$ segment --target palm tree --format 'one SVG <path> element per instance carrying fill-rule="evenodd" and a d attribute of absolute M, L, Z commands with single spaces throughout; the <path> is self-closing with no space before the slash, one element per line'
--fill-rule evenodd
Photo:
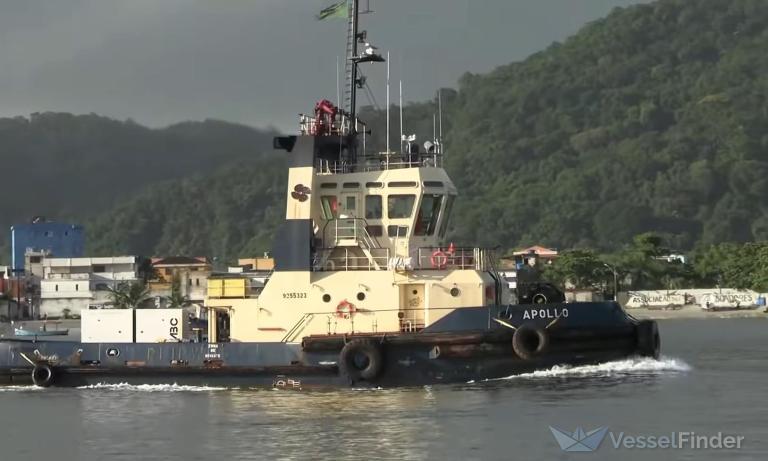
<path fill-rule="evenodd" d="M 183 308 L 192 305 L 188 295 L 182 295 L 181 290 L 181 284 L 180 279 L 175 275 L 172 282 L 171 295 L 165 298 L 169 308 Z"/>
<path fill-rule="evenodd" d="M 120 282 L 115 287 L 109 289 L 111 300 L 117 308 L 124 309 L 135 309 L 151 298 L 148 287 L 144 283 L 140 282 Z"/>

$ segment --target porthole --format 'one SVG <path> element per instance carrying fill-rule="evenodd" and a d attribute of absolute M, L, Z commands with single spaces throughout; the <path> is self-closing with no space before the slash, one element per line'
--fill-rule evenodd
<path fill-rule="evenodd" d="M 365 293 L 361 292 L 358 292 L 356 297 L 358 301 L 362 301 L 365 300 L 366 296 Z"/>
<path fill-rule="evenodd" d="M 331 296 L 329 294 L 325 294 L 322 296 L 322 300 L 327 303 L 331 301 Z"/>
<path fill-rule="evenodd" d="M 460 293 L 460 292 L 459 288 L 455 287 L 453 287 L 450 291 L 451 296 L 456 297 L 458 297 Z"/>

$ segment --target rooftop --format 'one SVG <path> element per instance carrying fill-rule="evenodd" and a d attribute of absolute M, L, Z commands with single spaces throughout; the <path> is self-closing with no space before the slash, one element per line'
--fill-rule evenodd
<path fill-rule="evenodd" d="M 152 258 L 152 266 L 177 265 L 209 265 L 206 257 L 173 256 L 168 257 Z"/>

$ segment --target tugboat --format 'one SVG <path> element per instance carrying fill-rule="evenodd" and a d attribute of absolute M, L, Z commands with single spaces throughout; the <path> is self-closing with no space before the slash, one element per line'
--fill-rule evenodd
<path fill-rule="evenodd" d="M 656 322 L 634 320 L 615 302 L 516 304 L 496 268 L 493 250 L 451 244 L 444 241 L 457 190 L 442 165 L 443 153 L 441 138 L 425 143 L 423 152 L 411 143 L 399 152 L 369 152 L 366 148 L 367 126 L 356 116 L 356 91 L 363 81 L 358 67 L 363 63 L 385 60 L 366 41 L 366 33 L 359 30 L 359 0 L 348 1 L 347 78 L 343 109 L 324 99 L 316 104 L 313 116 L 300 115 L 300 134 L 275 138 L 273 146 L 284 151 L 289 164 L 285 219 L 274 241 L 275 268 L 264 284 L 248 296 L 230 297 L 223 292 L 207 297 L 208 333 L 206 342 L 190 342 L 177 335 L 186 319 L 170 318 L 171 335 L 177 342 L 136 342 L 137 332 L 122 338 L 72 341 L 55 339 L 0 339 L 0 382 L 7 384 L 32 383 L 38 386 L 79 386 L 97 384 L 184 384 L 240 387 L 309 388 L 316 386 L 393 387 L 492 379 L 562 365 L 589 364 L 635 356 L 658 357 L 660 340 Z M 128 311 L 126 329 L 135 329 L 142 310 Z M 83 312 L 96 316 L 115 309 Z"/>

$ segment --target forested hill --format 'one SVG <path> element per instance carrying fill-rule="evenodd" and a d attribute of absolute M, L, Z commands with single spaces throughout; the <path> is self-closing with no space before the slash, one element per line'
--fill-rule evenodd
<path fill-rule="evenodd" d="M 761 0 L 665 0 L 614 11 L 608 17 L 588 25 L 563 44 L 555 44 L 521 62 L 501 67 L 486 75 L 467 75 L 461 78 L 458 95 L 448 109 L 450 121 L 448 168 L 465 196 L 457 210 L 455 235 L 489 244 L 542 243 L 559 247 L 581 246 L 616 247 L 644 231 L 654 230 L 668 234 L 671 246 L 686 249 L 699 242 L 740 241 L 768 238 L 768 10 L 768 2 Z"/>
<path fill-rule="evenodd" d="M 555 44 L 523 61 L 500 67 L 485 75 L 464 75 L 455 90 L 443 91 L 446 167 L 462 193 L 454 212 L 452 239 L 507 248 L 536 242 L 557 247 L 588 246 L 611 249 L 631 241 L 632 236 L 651 230 L 667 234 L 668 246 L 684 250 L 699 243 L 768 239 L 768 32 L 768 3 L 764 0 L 662 0 L 655 3 L 614 10 L 608 17 L 590 24 L 561 44 Z M 268 238 L 283 211 L 283 156 L 252 157 L 260 135 L 238 126 L 219 140 L 232 148 L 219 149 L 219 142 L 204 142 L 179 128 L 158 132 L 126 124 L 134 147 L 154 144 L 157 138 L 174 140 L 159 143 L 176 158 L 191 156 L 170 166 L 178 176 L 207 171 L 223 152 L 234 152 L 238 163 L 199 177 L 156 184 L 90 223 L 89 238 L 97 252 L 183 253 L 230 257 L 268 248 Z M 142 177 L 156 174 L 142 163 L 157 156 L 132 157 L 140 148 L 132 148 L 116 168 L 107 160 L 79 161 L 73 148 L 57 175 L 47 177 L 55 185 L 73 185 L 80 195 L 39 201 L 59 211 L 87 206 L 100 195 L 138 188 Z M 428 101 L 406 107 L 406 131 L 420 133 L 422 141 L 431 136 L 434 104 Z M 111 121 L 97 129 L 80 133 L 85 144 L 94 139 L 111 146 Z M 55 142 L 61 134 L 23 141 L 40 149 L 62 152 Z M 383 113 L 367 111 L 379 144 L 383 144 Z M 60 125 L 39 123 L 41 132 L 62 133 Z M 82 181 L 96 172 L 105 172 L 97 186 Z M 16 175 L 14 191 L 27 184 L 23 175 Z"/>
<path fill-rule="evenodd" d="M 187 122 L 160 129 L 150 129 L 130 121 L 122 122 L 95 115 L 73 115 L 65 113 L 37 113 L 28 117 L 0 118 L 0 169 L 3 179 L 3 199 L 0 208 L 0 247 L 8 246 L 8 228 L 12 223 L 27 222 L 34 214 L 56 219 L 79 221 L 110 210 L 119 199 L 127 199 L 151 184 L 213 169 L 224 163 L 258 158 L 261 152 L 271 152 L 271 139 L 274 132 L 219 121 Z M 8 250 L 2 249 L 2 260 L 8 258 Z"/>

